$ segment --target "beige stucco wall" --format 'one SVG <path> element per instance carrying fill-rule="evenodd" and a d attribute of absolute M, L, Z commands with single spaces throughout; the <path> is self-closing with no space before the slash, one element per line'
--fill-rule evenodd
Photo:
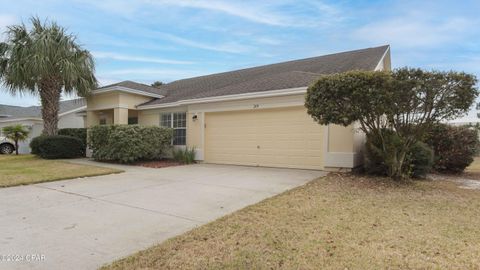
<path fill-rule="evenodd" d="M 138 121 L 139 125 L 152 126 L 158 126 L 160 122 L 160 114 L 158 113 L 149 113 L 145 111 L 139 111 L 138 114 Z"/>
<path fill-rule="evenodd" d="M 91 126 L 98 125 L 100 118 L 106 118 L 107 124 L 128 124 L 128 117 L 137 115 L 136 106 L 151 100 L 153 98 L 130 93 L 120 92 L 110 92 L 108 93 L 96 94 L 87 98 L 87 126 Z M 139 114 L 139 124 L 141 121 Z"/>
<path fill-rule="evenodd" d="M 153 99 L 154 98 L 134 94 L 126 93 L 120 93 L 119 96 L 119 106 L 122 107 L 132 109 L 136 109 L 136 105 L 142 104 L 149 101 Z"/>
<path fill-rule="evenodd" d="M 114 124 L 128 124 L 128 118 L 129 112 L 128 114 L 128 109 L 124 108 L 114 108 L 113 111 L 114 112 L 113 121 Z"/>
<path fill-rule="evenodd" d="M 98 110 L 111 109 L 117 107 L 119 107 L 119 93 L 117 92 L 109 92 L 111 93 L 98 94 L 89 96 L 87 99 L 87 111 Z"/>
<path fill-rule="evenodd" d="M 199 150 L 203 150 L 203 129 L 205 116 L 204 113 L 196 113 L 191 112 L 187 113 L 187 146 L 190 147 L 195 147 L 195 149 Z M 193 119 L 194 115 L 196 115 L 198 119 L 194 120 Z"/>
<path fill-rule="evenodd" d="M 136 109 L 136 106 L 146 102 L 152 100 L 152 98 L 134 94 L 121 92 L 107 92 L 109 93 L 96 94 L 91 96 L 87 98 L 87 110 L 99 110 L 117 108 L 122 107 L 120 108 Z"/>
<path fill-rule="evenodd" d="M 354 136 L 353 127 L 351 126 L 344 127 L 340 125 L 330 125 L 329 132 L 329 141 L 328 150 L 331 152 L 354 152 L 354 145 L 353 138 Z"/>
<path fill-rule="evenodd" d="M 213 102 L 174 107 L 166 108 L 137 110 L 139 125 L 153 125 L 158 126 L 160 123 L 160 115 L 163 113 L 180 112 L 187 112 L 187 145 L 191 147 L 195 147 L 197 151 L 197 159 L 204 160 L 205 156 L 205 123 L 208 113 L 249 110 L 250 111 L 266 109 L 274 109 L 279 112 L 278 117 L 288 117 L 280 112 L 289 110 L 288 108 L 303 106 L 304 102 L 304 94 L 297 94 L 287 96 L 247 99 L 232 101 Z M 358 162 L 359 153 L 363 146 L 363 135 L 357 133 L 355 128 L 351 126 L 345 127 L 332 125 L 327 128 L 323 126 L 329 133 L 318 138 L 323 144 L 323 148 L 325 152 L 322 157 L 322 168 L 330 170 L 337 170 L 342 167 L 354 167 Z M 111 113 L 112 122 L 116 115 L 118 121 L 125 118 L 125 125 L 128 118 L 129 111 L 125 108 L 135 107 L 135 105 L 146 102 L 149 98 L 128 94 L 111 94 L 101 94 L 94 100 L 88 100 L 88 116 L 93 115 L 90 110 L 111 107 L 113 109 L 104 111 L 104 115 Z M 318 128 L 319 124 L 311 120 L 310 124 L 313 129 Z M 197 115 L 196 121 L 193 121 L 193 115 Z M 91 117 L 96 121 L 95 117 Z"/>
<path fill-rule="evenodd" d="M 274 109 L 278 110 L 278 118 L 288 117 L 280 112 L 284 111 L 287 112 L 289 108 L 303 106 L 304 102 L 304 94 L 297 94 L 288 96 L 247 99 L 242 100 L 204 103 L 189 105 L 188 106 L 143 110 L 139 111 L 139 124 L 146 125 L 159 125 L 161 113 L 170 112 L 187 112 L 187 145 L 197 149 L 197 159 L 204 160 L 205 156 L 205 143 L 206 137 L 204 127 L 206 123 L 208 128 L 208 114 L 215 112 L 244 111 L 250 111 L 266 109 Z M 346 127 L 331 125 L 328 129 L 328 135 L 319 137 L 319 140 L 323 142 L 325 160 L 325 164 L 331 165 L 323 168 L 330 170 L 338 170 L 339 167 L 352 167 L 359 162 L 357 160 L 359 155 L 356 151 L 360 151 L 363 145 L 362 136 L 357 134 L 355 128 L 351 126 Z M 310 124 L 313 129 L 318 128 L 319 124 L 311 120 Z M 194 115 L 198 115 L 196 122 L 192 119 Z"/>

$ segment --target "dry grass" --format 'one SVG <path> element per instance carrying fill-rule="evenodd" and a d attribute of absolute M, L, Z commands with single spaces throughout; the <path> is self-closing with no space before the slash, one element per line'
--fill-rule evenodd
<path fill-rule="evenodd" d="M 59 161 L 41 159 L 31 155 L 21 155 L 17 156 L 13 155 L 0 155 L 0 187 L 7 187 L 19 185 L 24 185 L 52 181 L 81 177 L 102 175 L 122 172 L 121 170 L 99 167 L 75 164 Z"/>
<path fill-rule="evenodd" d="M 474 160 L 474 161 L 465 171 L 465 172 L 460 175 L 462 177 L 475 180 L 480 180 L 480 157 L 476 157 Z"/>
<path fill-rule="evenodd" d="M 308 184 L 246 208 L 158 245 L 111 264 L 102 269 L 391 269 L 480 269 L 480 191 L 460 189 L 451 181 L 422 181 L 405 184 L 395 184 L 388 180 L 380 178 L 370 178 L 352 175 L 331 174 L 326 177 L 313 181 Z"/>

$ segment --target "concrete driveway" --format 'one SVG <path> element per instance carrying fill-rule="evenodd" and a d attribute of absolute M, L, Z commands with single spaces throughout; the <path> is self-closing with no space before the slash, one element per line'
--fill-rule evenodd
<path fill-rule="evenodd" d="M 315 171 L 198 164 L 194 165 L 155 169 L 130 166 L 115 166 L 124 169 L 126 173 L 0 189 L 0 269 L 94 269 L 104 264 L 160 242 L 239 209 L 305 183 L 315 178 L 325 175 L 325 172 Z M 16 259 L 30 261 L 14 262 L 5 262 L 12 255 L 20 255 Z M 75 160 L 81 163 L 94 163 L 86 160 Z"/>

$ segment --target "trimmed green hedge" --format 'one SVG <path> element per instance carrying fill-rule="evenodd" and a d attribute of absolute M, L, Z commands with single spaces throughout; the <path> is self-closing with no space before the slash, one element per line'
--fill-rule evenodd
<path fill-rule="evenodd" d="M 433 148 L 435 154 L 434 169 L 441 172 L 446 172 L 457 173 L 461 172 L 472 163 L 478 152 L 479 144 L 478 130 L 476 128 L 465 126 L 454 126 L 443 124 L 436 124 L 431 130 L 426 137 L 425 142 Z"/>
<path fill-rule="evenodd" d="M 148 127 L 136 125 L 99 125 L 89 129 L 88 134 L 88 146 L 93 152 L 93 158 L 100 161 L 114 161 L 124 163 L 129 163 L 141 160 L 151 160 L 160 158 L 167 150 L 171 149 L 171 142 L 173 134 L 173 129 L 151 126 Z"/>
<path fill-rule="evenodd" d="M 71 136 L 80 139 L 84 144 L 86 148 L 87 142 L 87 129 L 85 128 L 64 128 L 58 130 L 58 135 Z"/>
<path fill-rule="evenodd" d="M 74 158 L 81 157 L 85 157 L 85 146 L 83 142 L 79 139 L 75 137 L 69 136 L 60 135 L 46 136 L 44 135 L 36 137 L 30 142 L 31 152 L 36 155 L 46 159 Z"/>

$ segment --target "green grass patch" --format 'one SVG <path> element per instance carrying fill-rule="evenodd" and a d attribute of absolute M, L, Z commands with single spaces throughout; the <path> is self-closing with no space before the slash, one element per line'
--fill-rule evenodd
<path fill-rule="evenodd" d="M 21 185 L 25 185 L 44 182 L 68 179 L 82 177 L 103 175 L 122 172 L 121 170 L 85 165 L 75 164 L 63 161 L 41 159 L 32 155 L 0 155 L 0 187 L 7 187 Z"/>

